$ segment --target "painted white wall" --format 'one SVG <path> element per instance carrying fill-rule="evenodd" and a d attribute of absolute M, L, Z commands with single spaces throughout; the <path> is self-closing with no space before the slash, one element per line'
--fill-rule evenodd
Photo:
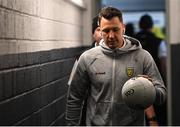
<path fill-rule="evenodd" d="M 168 19 L 168 23 L 169 27 L 168 25 L 169 40 L 168 40 L 170 44 L 175 44 L 180 43 L 180 15 L 179 17 L 180 9 L 180 0 L 167 0 L 168 8 L 169 9 L 168 14 L 167 21 Z"/>
<path fill-rule="evenodd" d="M 91 0 L 85 0 L 86 2 L 86 9 L 83 14 L 83 20 L 84 18 L 83 23 L 83 45 L 91 45 L 92 41 L 92 31 L 91 33 L 92 29 L 91 31 L 92 27 L 92 5 L 93 7 L 92 2 Z"/>
<path fill-rule="evenodd" d="M 0 24 L 0 54 L 10 54 L 26 52 L 34 52 L 38 51 L 55 49 L 82 46 L 86 45 L 90 45 L 92 40 L 91 33 L 91 21 L 92 19 L 91 0 L 82 0 L 85 6 L 83 7 L 78 6 L 69 1 L 72 0 L 0 0 L 0 17 L 1 21 Z"/>

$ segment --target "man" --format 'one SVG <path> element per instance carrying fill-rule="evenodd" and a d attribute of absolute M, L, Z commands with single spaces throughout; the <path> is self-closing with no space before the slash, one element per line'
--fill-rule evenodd
<path fill-rule="evenodd" d="M 153 20 L 151 16 L 147 14 L 146 14 L 141 17 L 139 22 L 140 32 L 139 31 L 136 35 L 136 39 L 137 39 L 141 42 L 142 46 L 142 48 L 148 51 L 152 56 L 159 70 L 160 74 L 161 74 L 163 79 L 165 79 L 164 73 L 165 73 L 161 65 L 160 57 L 158 55 L 159 47 L 162 40 L 155 35 L 152 31 L 153 25 Z M 155 113 L 157 117 L 157 120 L 156 120 L 160 126 L 168 125 L 166 123 L 166 106 L 165 102 L 164 104 L 160 106 L 154 105 Z M 147 126 L 148 124 L 149 120 L 148 122 L 147 120 Z"/>
<path fill-rule="evenodd" d="M 147 14 L 146 14 L 141 17 L 139 22 L 140 32 L 139 31 L 136 35 L 136 39 L 137 39 L 141 42 L 142 48 L 148 51 L 152 56 L 158 68 L 160 69 L 160 65 L 158 55 L 158 50 L 161 40 L 161 39 L 156 37 L 154 33 L 152 31 L 153 25 L 153 21 L 151 16 Z"/>
<path fill-rule="evenodd" d="M 92 47 L 99 46 L 99 44 L 102 38 L 100 34 L 100 29 L 98 21 L 98 16 L 97 16 L 93 18 L 92 28 L 92 32 L 93 40 Z"/>
<path fill-rule="evenodd" d="M 80 121 L 82 107 L 83 105 L 85 92 L 88 90 L 89 94 L 87 101 L 86 124 L 87 126 L 100 125 L 144 125 L 144 110 L 135 110 L 131 109 L 126 105 L 122 99 L 121 92 L 123 84 L 129 79 L 136 76 L 141 75 L 146 75 L 151 78 L 153 83 L 156 90 L 156 97 L 155 104 L 160 104 L 164 102 L 166 97 L 166 90 L 164 86 L 163 82 L 157 68 L 150 54 L 146 51 L 142 49 L 140 44 L 137 40 L 123 35 L 125 31 L 125 26 L 123 23 L 122 15 L 121 11 L 115 8 L 111 7 L 107 7 L 102 9 L 99 15 L 99 20 L 102 37 L 104 41 L 103 41 L 101 45 L 84 52 L 80 57 L 73 77 L 68 91 L 67 103 L 66 112 L 66 119 L 67 125 L 79 125 Z M 132 72 L 127 74 L 127 70 Z"/>

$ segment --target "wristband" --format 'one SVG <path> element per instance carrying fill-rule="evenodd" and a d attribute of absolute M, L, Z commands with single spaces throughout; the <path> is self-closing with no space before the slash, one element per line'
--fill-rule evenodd
<path fill-rule="evenodd" d="M 148 118 L 147 117 L 148 121 L 156 121 L 157 120 L 156 116 L 154 116 L 150 118 Z"/>

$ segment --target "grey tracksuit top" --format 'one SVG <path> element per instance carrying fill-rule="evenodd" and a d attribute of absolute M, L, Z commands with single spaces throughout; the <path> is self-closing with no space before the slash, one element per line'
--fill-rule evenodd
<path fill-rule="evenodd" d="M 147 51 L 143 50 L 140 43 L 136 39 L 126 36 L 124 36 L 125 45 L 121 48 L 113 50 L 109 48 L 103 43 L 101 45 L 86 51 L 79 58 L 77 66 L 70 82 L 70 86 L 68 92 L 66 112 L 66 119 L 68 125 L 79 125 L 83 103 L 87 90 L 88 92 L 87 108 L 86 119 L 86 124 L 90 126 L 93 125 L 144 125 L 144 110 L 135 110 L 131 109 L 123 102 L 121 94 L 122 87 L 125 82 L 129 79 L 138 75 L 147 75 L 151 78 L 156 90 L 156 97 L 155 104 L 160 104 L 164 102 L 166 98 L 166 89 L 163 82 L 159 72 L 152 57 Z M 131 69 L 130 73 L 127 72 Z"/>

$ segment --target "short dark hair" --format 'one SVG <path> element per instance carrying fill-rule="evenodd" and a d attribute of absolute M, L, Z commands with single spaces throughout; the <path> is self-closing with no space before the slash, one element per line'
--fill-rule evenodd
<path fill-rule="evenodd" d="M 93 35 L 97 27 L 99 27 L 98 18 L 98 16 L 95 16 L 93 19 L 92 24 L 92 33 Z"/>
<path fill-rule="evenodd" d="M 108 6 L 110 7 L 106 7 L 102 8 L 102 9 L 99 14 L 99 25 L 101 21 L 101 19 L 102 17 L 106 19 L 110 20 L 114 17 L 118 17 L 121 22 L 123 22 L 122 13 L 119 9 L 112 7 Z"/>
<path fill-rule="evenodd" d="M 150 29 L 153 27 L 153 21 L 151 16 L 147 14 L 146 14 L 144 15 L 140 18 L 140 20 L 139 25 L 141 29 L 145 30 Z"/>

